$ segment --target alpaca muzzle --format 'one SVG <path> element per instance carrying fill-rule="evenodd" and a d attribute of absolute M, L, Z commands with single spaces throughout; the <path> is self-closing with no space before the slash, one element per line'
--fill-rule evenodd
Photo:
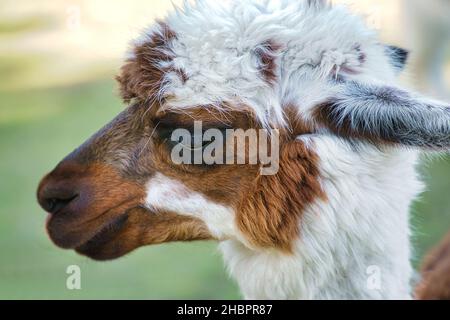
<path fill-rule="evenodd" d="M 140 205 L 144 196 L 142 188 L 134 182 L 122 178 L 118 172 L 110 166 L 102 164 L 93 164 L 88 166 L 77 164 L 76 162 L 64 160 L 50 173 L 40 183 L 37 193 L 38 201 L 42 208 L 49 213 L 46 228 L 51 239 L 57 246 L 67 249 L 74 249 L 101 234 L 104 229 L 110 226 L 121 226 L 117 222 L 125 218 L 127 211 Z"/>

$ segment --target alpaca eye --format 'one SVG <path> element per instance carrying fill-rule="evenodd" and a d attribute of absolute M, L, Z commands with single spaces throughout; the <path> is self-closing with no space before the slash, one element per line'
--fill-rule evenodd
<path fill-rule="evenodd" d="M 172 135 L 175 130 L 176 129 L 163 127 L 158 130 L 158 136 L 161 141 L 165 144 L 170 147 L 175 147 L 173 146 L 180 145 L 187 150 L 193 151 L 203 150 L 207 146 L 214 141 L 203 141 L 203 135 L 199 136 L 191 132 L 190 139 L 182 139 L 180 136 L 179 140 L 174 140 Z"/>
<path fill-rule="evenodd" d="M 212 143 L 214 141 L 204 141 L 202 136 L 199 137 L 194 135 L 191 137 L 190 145 L 183 144 L 181 141 L 181 143 L 183 146 L 190 150 L 198 150 L 203 149 L 208 145 Z"/>

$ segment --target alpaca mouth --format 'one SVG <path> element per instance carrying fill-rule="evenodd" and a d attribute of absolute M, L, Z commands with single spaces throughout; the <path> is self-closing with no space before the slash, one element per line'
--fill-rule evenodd
<path fill-rule="evenodd" d="M 114 237 L 114 235 L 121 231 L 128 220 L 129 214 L 133 207 L 129 209 L 121 205 L 112 209 L 108 210 L 94 218 L 81 222 L 76 218 L 76 214 L 72 212 L 57 215 L 49 214 L 46 225 L 48 235 L 54 244 L 64 249 L 76 249 L 80 248 L 97 246 L 104 244 Z"/>
<path fill-rule="evenodd" d="M 58 246 L 64 249 L 71 249 L 82 255 L 86 256 L 92 259 L 101 261 L 116 259 L 128 253 L 141 246 L 147 232 L 156 218 L 149 210 L 136 203 L 132 204 L 117 207 L 113 210 L 109 210 L 93 219 L 81 223 L 75 219 L 69 221 L 63 217 L 49 215 L 47 223 L 47 230 L 51 240 Z"/>
<path fill-rule="evenodd" d="M 85 255 L 92 258 L 101 260 L 100 253 L 105 247 L 110 246 L 117 236 L 125 227 L 127 223 L 129 217 L 129 213 L 125 213 L 110 221 L 110 222 L 97 231 L 94 236 L 79 246 L 77 246 L 74 250 L 80 254 Z"/>
<path fill-rule="evenodd" d="M 51 213 L 48 216 L 46 226 L 48 235 L 55 245 L 64 249 L 77 249 L 86 245 L 93 246 L 98 243 L 99 245 L 103 244 L 113 237 L 122 230 L 128 219 L 129 212 L 140 205 L 141 200 L 139 196 L 123 200 L 114 205 L 105 204 L 100 201 L 91 201 L 88 196 L 84 196 L 76 203 L 70 204 L 57 212 Z"/>

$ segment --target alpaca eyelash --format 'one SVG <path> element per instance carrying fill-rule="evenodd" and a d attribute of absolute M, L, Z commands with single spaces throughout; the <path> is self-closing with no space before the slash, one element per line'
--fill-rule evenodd
<path fill-rule="evenodd" d="M 176 129 L 174 129 L 164 133 L 163 143 L 167 144 L 172 147 L 178 144 L 181 144 L 186 150 L 191 151 L 195 151 L 202 150 L 215 141 L 215 139 L 213 139 L 209 141 L 203 141 L 203 139 L 200 139 L 201 143 L 201 145 L 196 145 L 196 141 L 200 140 L 196 137 L 196 136 L 192 134 L 190 146 L 179 141 L 173 141 L 171 138 L 172 132 Z"/>
<path fill-rule="evenodd" d="M 201 146 L 196 146 L 195 141 L 197 140 L 195 136 L 192 136 L 191 143 L 190 145 L 187 145 L 180 142 L 179 143 L 185 148 L 189 151 L 195 151 L 202 150 L 207 146 L 211 144 L 214 140 L 210 141 L 205 141 L 201 140 L 202 144 Z M 193 148 L 190 146 L 194 146 Z M 174 143 L 176 143 L 175 141 Z"/>

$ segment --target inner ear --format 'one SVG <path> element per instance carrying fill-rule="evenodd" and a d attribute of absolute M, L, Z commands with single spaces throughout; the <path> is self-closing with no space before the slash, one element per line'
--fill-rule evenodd
<path fill-rule="evenodd" d="M 275 248 L 287 252 L 291 252 L 293 243 L 300 235 L 299 228 L 304 211 L 314 201 L 325 197 L 320 185 L 319 178 L 318 157 L 312 149 L 299 140 L 295 140 L 285 143 L 280 149 L 280 166 L 278 174 L 258 177 L 255 183 L 242 197 L 237 212 L 236 220 L 239 228 L 251 244 L 263 248 Z"/>

